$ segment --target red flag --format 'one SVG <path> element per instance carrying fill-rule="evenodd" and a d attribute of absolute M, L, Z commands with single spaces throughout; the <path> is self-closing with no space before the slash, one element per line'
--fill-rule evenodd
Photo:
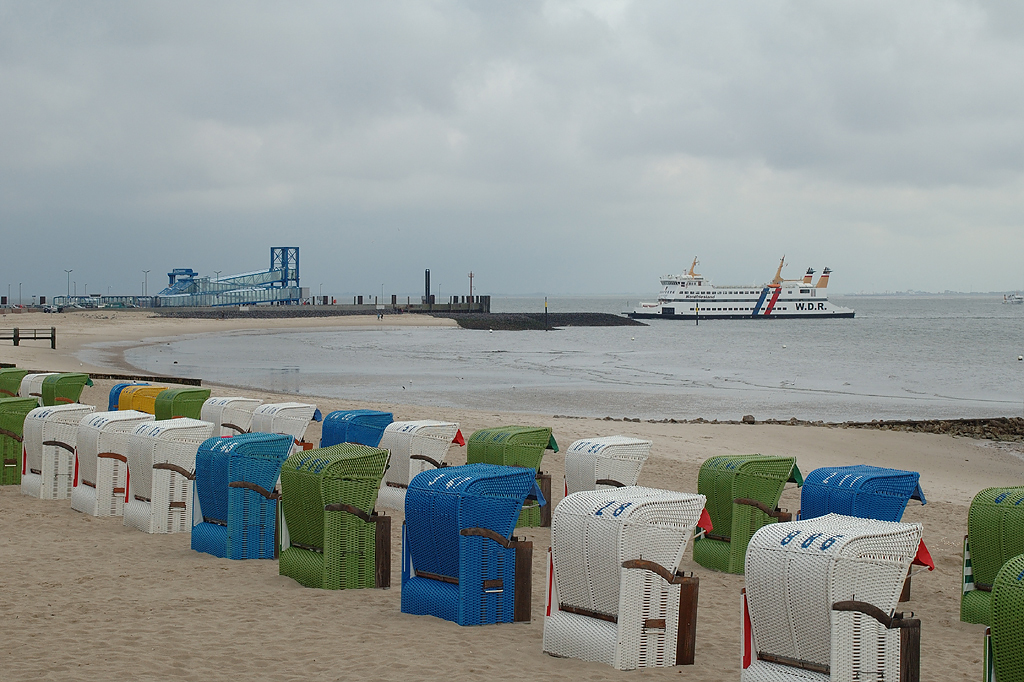
<path fill-rule="evenodd" d="M 923 540 L 919 544 L 917 553 L 911 565 L 918 565 L 927 566 L 930 571 L 935 569 L 935 564 Z"/>
<path fill-rule="evenodd" d="M 465 446 L 466 442 L 464 437 L 460 429 L 458 429 L 456 434 L 452 442 L 460 446 Z"/>
<path fill-rule="evenodd" d="M 710 516 L 706 508 L 702 510 L 701 515 L 699 520 L 697 526 L 702 529 L 706 532 L 710 532 L 713 528 L 713 525 Z"/>

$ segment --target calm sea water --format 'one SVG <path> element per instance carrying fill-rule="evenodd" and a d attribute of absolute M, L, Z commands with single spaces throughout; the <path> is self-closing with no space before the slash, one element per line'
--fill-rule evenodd
<path fill-rule="evenodd" d="M 1024 363 L 1016 360 L 1024 351 L 1024 306 L 1003 305 L 999 296 L 842 297 L 832 296 L 833 302 L 857 309 L 854 320 L 710 321 L 653 321 L 646 327 L 582 328 L 526 332 L 477 331 L 454 328 L 365 328 L 336 331 L 240 332 L 187 338 L 129 350 L 125 358 L 138 369 L 248 387 L 357 400 L 603 417 L 738 419 L 748 413 L 760 419 L 793 417 L 824 421 L 1007 416 L 1021 414 L 1024 407 Z M 639 297 L 549 298 L 550 311 L 622 312 L 635 306 Z M 543 298 L 492 298 L 494 311 L 543 311 Z"/>

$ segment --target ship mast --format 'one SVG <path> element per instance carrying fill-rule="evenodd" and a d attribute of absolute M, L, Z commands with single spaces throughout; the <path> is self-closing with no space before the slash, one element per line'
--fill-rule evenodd
<path fill-rule="evenodd" d="M 696 255 L 692 264 L 688 274 L 691 277 L 701 277 L 701 275 L 695 272 L 695 268 L 698 262 Z"/>

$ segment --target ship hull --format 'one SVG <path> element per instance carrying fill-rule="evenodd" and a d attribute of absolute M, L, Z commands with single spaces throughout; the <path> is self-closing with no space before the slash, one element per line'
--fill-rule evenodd
<path fill-rule="evenodd" d="M 801 313 L 787 314 L 755 315 L 745 314 L 681 314 L 649 313 L 633 312 L 625 313 L 629 317 L 635 319 L 696 320 L 767 320 L 792 319 L 833 319 L 840 318 L 851 319 L 855 317 L 855 311 L 843 312 L 836 311 L 829 313 L 799 314 Z"/>

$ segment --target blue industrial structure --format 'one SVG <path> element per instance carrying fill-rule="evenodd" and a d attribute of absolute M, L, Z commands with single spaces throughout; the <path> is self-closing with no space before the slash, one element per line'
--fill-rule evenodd
<path fill-rule="evenodd" d="M 159 307 L 195 307 L 267 304 L 297 304 L 309 295 L 299 285 L 299 247 L 271 247 L 271 265 L 267 270 L 239 274 L 216 278 L 202 277 L 190 268 L 177 268 L 168 273 L 169 286 L 157 294 L 155 305 Z"/>

